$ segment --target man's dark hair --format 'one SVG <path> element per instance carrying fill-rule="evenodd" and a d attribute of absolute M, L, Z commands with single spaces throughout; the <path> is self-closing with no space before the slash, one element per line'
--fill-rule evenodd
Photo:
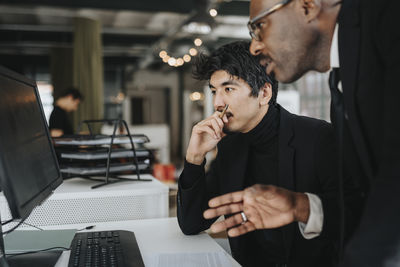
<path fill-rule="evenodd" d="M 83 96 L 79 90 L 73 87 L 70 87 L 63 91 L 62 92 L 59 96 L 58 98 L 64 97 L 70 95 L 71 95 L 74 100 L 78 99 L 82 101 L 83 101 L 84 97 Z"/>
<path fill-rule="evenodd" d="M 259 63 L 259 57 L 251 55 L 249 51 L 250 42 L 246 41 L 239 41 L 230 43 L 223 46 L 212 52 L 210 56 L 201 53 L 196 59 L 194 64 L 193 73 L 194 78 L 200 80 L 209 80 L 214 72 L 221 70 L 225 71 L 231 75 L 236 76 L 244 80 L 252 88 L 251 95 L 254 96 L 258 96 L 259 90 L 263 87 L 266 82 L 270 83 L 272 87 L 272 96 L 269 104 L 276 104 L 276 100 L 278 87 L 278 82 L 272 77 L 266 74 L 265 67 Z"/>

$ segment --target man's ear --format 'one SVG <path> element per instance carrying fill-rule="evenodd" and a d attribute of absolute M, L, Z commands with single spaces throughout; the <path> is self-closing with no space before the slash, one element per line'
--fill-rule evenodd
<path fill-rule="evenodd" d="M 299 0 L 301 7 L 301 9 L 302 15 L 306 18 L 307 22 L 310 22 L 317 18 L 321 11 L 322 5 L 321 0 Z"/>
<path fill-rule="evenodd" d="M 260 106 L 268 105 L 269 102 L 272 97 L 272 86 L 270 83 L 266 82 L 262 88 L 260 89 L 259 94 L 259 100 Z"/>

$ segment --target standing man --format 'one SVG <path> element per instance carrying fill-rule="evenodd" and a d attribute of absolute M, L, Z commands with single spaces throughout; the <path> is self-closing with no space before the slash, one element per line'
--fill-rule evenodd
<path fill-rule="evenodd" d="M 236 42 L 221 47 L 209 56 L 202 56 L 195 64 L 195 76 L 202 80 L 208 80 L 216 112 L 193 127 L 187 151 L 184 169 L 179 180 L 178 203 L 178 219 L 180 227 L 185 234 L 196 234 L 208 228 L 216 219 L 207 220 L 202 217 L 210 199 L 221 194 L 241 190 L 256 183 L 261 190 L 268 188 L 274 193 L 288 197 L 293 196 L 288 202 L 292 205 L 305 208 L 293 214 L 283 205 L 271 211 L 290 222 L 292 215 L 295 221 L 284 227 L 270 223 L 276 229 L 259 230 L 237 237 L 234 232 L 228 232 L 233 257 L 243 266 L 283 267 L 288 266 L 328 267 L 333 266 L 336 257 L 338 220 L 336 163 L 337 157 L 333 130 L 330 124 L 323 121 L 291 114 L 276 103 L 277 85 L 265 72 L 257 57 L 250 55 L 248 42 Z M 217 146 L 218 150 L 216 158 L 206 175 L 204 168 L 205 154 Z M 242 221 L 247 219 L 243 212 L 230 217 Z M 239 205 L 233 208 L 238 212 L 243 209 Z M 252 225 L 244 223 L 244 227 Z"/>
<path fill-rule="evenodd" d="M 367 199 L 360 225 L 345 250 L 343 266 L 399 266 L 400 242 L 400 214 L 399 210 L 400 196 L 400 107 L 399 103 L 400 91 L 398 80 L 400 73 L 400 33 L 398 29 L 399 19 L 400 1 L 394 0 L 379 1 L 367 0 L 251 0 L 249 28 L 252 39 L 250 50 L 252 54 L 262 56 L 261 63 L 267 65 L 266 72 L 282 82 L 291 82 L 296 80 L 309 70 L 324 72 L 331 70 L 330 83 L 332 98 L 332 111 L 331 116 L 337 135 L 342 159 L 339 166 L 343 169 L 339 174 L 342 179 L 350 177 L 362 187 Z M 225 213 L 221 210 L 230 208 L 231 199 L 242 204 L 244 210 L 251 214 L 246 217 L 258 228 L 268 228 L 261 222 L 273 219 L 261 210 L 268 202 L 269 190 L 248 189 L 243 192 L 219 197 L 210 202 L 211 210 L 207 211 L 207 218 Z M 234 221 L 226 221 L 217 225 L 219 230 L 235 226 Z M 243 234 L 248 231 L 240 224 L 235 229 Z M 250 204 L 256 199 L 259 205 Z M 258 213 L 258 218 L 251 215 Z"/>
<path fill-rule="evenodd" d="M 68 117 L 68 113 L 75 111 L 78 109 L 80 103 L 83 99 L 83 97 L 79 90 L 73 88 L 69 88 L 64 91 L 56 101 L 52 112 L 50 116 L 49 122 L 49 126 L 50 132 L 51 137 L 58 137 L 64 135 L 69 135 L 73 134 L 73 128 L 71 123 Z"/>

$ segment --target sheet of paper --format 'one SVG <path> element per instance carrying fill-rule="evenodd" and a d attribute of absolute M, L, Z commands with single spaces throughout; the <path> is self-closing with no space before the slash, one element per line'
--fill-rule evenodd
<path fill-rule="evenodd" d="M 206 253 L 160 253 L 153 257 L 152 261 L 151 266 L 158 267 L 174 267 L 178 266 L 193 267 L 231 267 L 232 265 L 231 259 L 227 256 L 226 252 L 210 252 Z"/>

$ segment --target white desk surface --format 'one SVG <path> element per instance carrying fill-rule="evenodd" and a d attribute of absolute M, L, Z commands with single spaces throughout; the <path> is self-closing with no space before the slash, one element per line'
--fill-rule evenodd
<path fill-rule="evenodd" d="M 206 233 L 202 233 L 198 235 L 187 236 L 182 233 L 178 225 L 177 218 L 163 218 L 159 219 L 152 219 L 125 221 L 118 222 L 96 223 L 94 228 L 89 231 L 116 230 L 128 230 L 134 232 L 146 267 L 150 267 L 154 266 L 154 256 L 160 253 L 204 253 L 221 252 L 227 255 L 231 260 L 233 266 L 240 266 L 235 260 Z M 46 229 L 80 229 L 90 225 L 88 224 L 76 224 L 78 225 L 56 226 L 43 227 Z M 57 263 L 55 267 L 63 267 L 68 265 L 70 252 L 65 250 Z"/>

